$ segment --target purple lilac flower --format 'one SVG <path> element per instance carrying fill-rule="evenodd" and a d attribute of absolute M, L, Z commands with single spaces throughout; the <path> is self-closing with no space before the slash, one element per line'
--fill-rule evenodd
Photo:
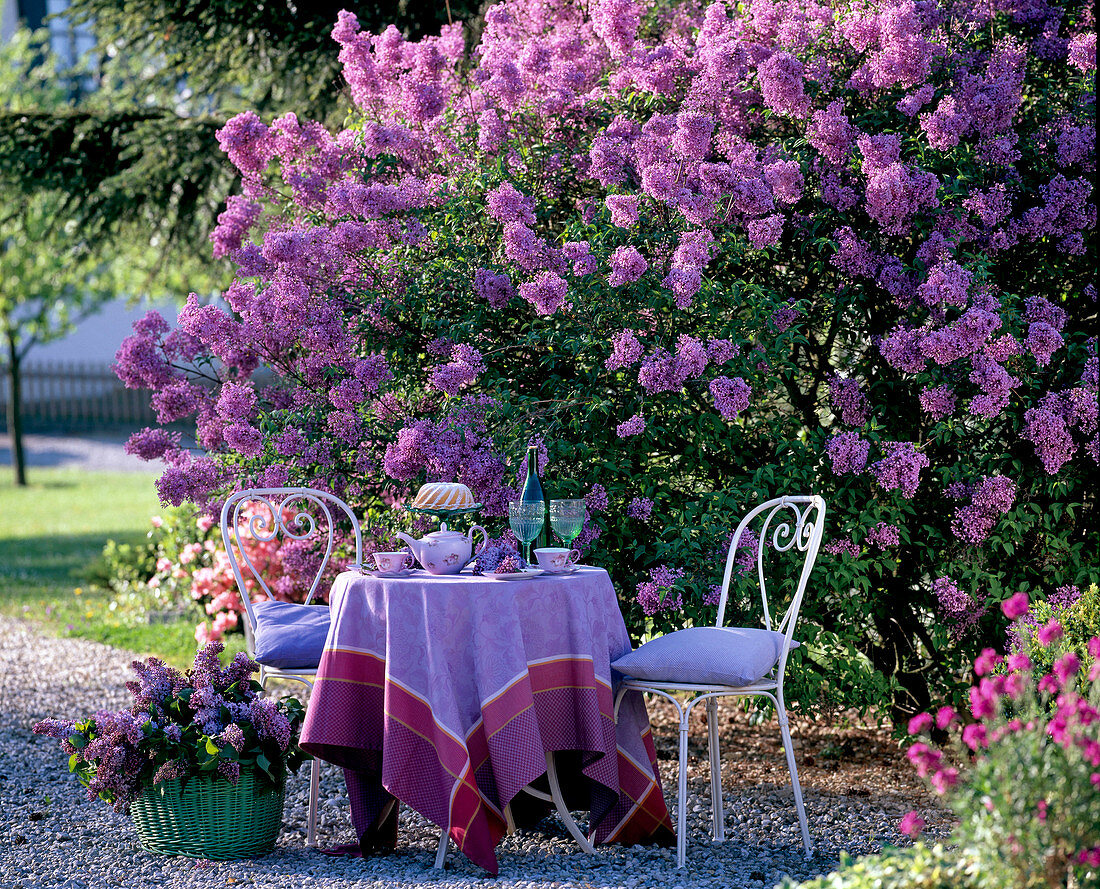
<path fill-rule="evenodd" d="M 646 426 L 645 420 L 641 414 L 635 414 L 629 419 L 617 425 L 616 430 L 617 436 L 621 439 L 641 434 L 645 430 Z"/>
<path fill-rule="evenodd" d="M 1057 329 L 1045 322 L 1040 321 L 1029 324 L 1026 343 L 1028 349 L 1036 359 L 1036 363 L 1042 367 L 1048 365 L 1054 352 L 1064 345 L 1064 339 Z"/>
<path fill-rule="evenodd" d="M 843 112 L 843 101 L 838 99 L 830 103 L 824 110 L 820 109 L 814 112 L 807 130 L 807 139 L 818 152 L 833 164 L 841 165 L 853 146 L 857 130 Z"/>
<path fill-rule="evenodd" d="M 492 308 L 503 308 L 515 292 L 510 279 L 507 275 L 495 273 L 488 269 L 479 268 L 475 271 L 474 290 L 478 297 L 485 299 Z"/>
<path fill-rule="evenodd" d="M 830 541 L 824 545 L 823 549 L 827 554 L 839 556 L 847 556 L 853 558 L 858 558 L 862 552 L 861 547 L 852 538 L 842 538 Z"/>
<path fill-rule="evenodd" d="M 635 224 L 639 217 L 639 203 L 640 199 L 638 195 L 613 195 L 605 197 L 605 204 L 610 212 L 612 225 L 623 228 L 629 228 Z"/>
<path fill-rule="evenodd" d="M 979 353 L 972 358 L 972 371 L 968 378 L 981 391 L 969 402 L 968 409 L 971 414 L 991 419 L 999 416 L 1009 402 L 1012 389 L 1020 385 L 1020 380 L 1010 375 L 1001 364 Z"/>
<path fill-rule="evenodd" d="M 184 777 L 189 771 L 187 764 L 182 760 L 171 760 L 160 766 L 153 776 L 152 781 L 154 785 L 176 778 Z"/>
<path fill-rule="evenodd" d="M 974 487 L 971 503 L 958 507 L 952 521 L 952 530 L 958 538 L 972 544 L 978 544 L 985 540 L 997 520 L 1011 508 L 1015 500 L 1017 489 L 1016 484 L 1010 479 L 1004 476 L 983 477 Z"/>
<path fill-rule="evenodd" d="M 740 347 L 729 340 L 721 339 L 712 339 L 707 341 L 706 347 L 708 356 L 711 362 L 718 365 L 727 363 L 740 355 Z"/>
<path fill-rule="evenodd" d="M 230 723 L 222 732 L 219 740 L 222 746 L 229 745 L 238 753 L 242 752 L 247 742 L 242 727 L 235 723 Z"/>
<path fill-rule="evenodd" d="M 475 382 L 477 378 L 486 368 L 483 357 L 479 351 L 465 344 L 456 344 L 451 351 L 451 361 L 436 368 L 431 374 L 430 381 L 436 388 L 452 396 L 458 396 L 460 391 Z"/>
<path fill-rule="evenodd" d="M 865 538 L 865 543 L 869 546 L 874 546 L 881 550 L 900 544 L 900 530 L 897 526 L 883 522 L 879 522 L 869 530 Z"/>
<path fill-rule="evenodd" d="M 765 180 L 771 189 L 776 199 L 782 203 L 794 204 L 801 198 L 804 182 L 800 166 L 796 161 L 778 161 L 766 167 L 764 172 Z"/>
<path fill-rule="evenodd" d="M 161 459 L 169 452 L 179 448 L 181 437 L 180 433 L 172 433 L 160 428 L 146 428 L 132 434 L 127 441 L 124 448 L 127 454 L 133 455 L 145 460 Z"/>
<path fill-rule="evenodd" d="M 261 431 L 247 423 L 239 422 L 230 425 L 225 428 L 224 437 L 226 444 L 231 448 L 246 457 L 258 457 L 263 451 L 263 437 Z"/>
<path fill-rule="evenodd" d="M 805 92 L 803 64 L 795 57 L 785 52 L 777 52 L 768 58 L 758 69 L 761 92 L 765 105 L 776 111 L 800 118 L 805 117 L 809 113 L 810 101 Z"/>
<path fill-rule="evenodd" d="M 568 283 L 563 278 L 552 272 L 540 272 L 532 282 L 527 282 L 520 285 L 520 296 L 532 304 L 539 313 L 545 315 L 552 315 L 564 305 L 568 289 Z"/>
<path fill-rule="evenodd" d="M 843 424 L 850 426 L 862 426 L 867 422 L 870 406 L 869 401 L 861 390 L 858 380 L 843 378 L 837 375 L 833 375 L 829 379 L 830 402 L 834 410 L 839 413 Z"/>
<path fill-rule="evenodd" d="M 240 772 L 240 763 L 232 760 L 223 760 L 218 763 L 216 770 L 217 774 L 227 779 L 231 784 L 235 785 L 239 782 Z"/>
<path fill-rule="evenodd" d="M 879 350 L 888 363 L 897 370 L 909 373 L 919 373 L 926 367 L 927 361 L 922 352 L 921 345 L 923 337 L 920 331 L 900 325 L 879 342 Z"/>
<path fill-rule="evenodd" d="M 589 511 L 593 513 L 606 511 L 609 504 L 609 499 L 605 488 L 597 482 L 584 497 Z"/>
<path fill-rule="evenodd" d="M 870 447 L 870 443 L 860 437 L 857 432 L 848 431 L 830 437 L 826 444 L 826 452 L 830 460 L 833 473 L 837 475 L 848 473 L 858 474 L 863 472 L 866 466 Z"/>
<path fill-rule="evenodd" d="M 535 225 L 534 200 L 528 196 L 524 195 L 509 183 L 505 182 L 487 194 L 487 208 L 490 216 L 503 224 L 518 223 L 527 226 Z"/>
<path fill-rule="evenodd" d="M 1031 442 L 1047 473 L 1053 476 L 1072 458 L 1077 449 L 1063 416 L 1046 408 L 1030 408 L 1025 413 L 1025 424 L 1021 434 L 1022 438 Z"/>
<path fill-rule="evenodd" d="M 633 497 L 629 503 L 627 509 L 627 516 L 630 518 L 646 521 L 650 518 L 654 505 L 654 500 L 644 497 Z"/>
<path fill-rule="evenodd" d="M 928 458 L 917 450 L 913 442 L 895 441 L 882 442 L 886 457 L 870 465 L 870 470 L 883 490 L 891 490 L 898 489 L 906 499 L 912 498 L 916 492 L 919 482 L 920 472 L 930 464 Z"/>
<path fill-rule="evenodd" d="M 605 361 L 605 366 L 608 370 L 629 367 L 636 363 L 641 357 L 643 350 L 643 346 L 637 338 L 633 330 L 625 329 L 615 334 L 612 338 L 612 354 Z"/>
<path fill-rule="evenodd" d="M 778 244 L 781 239 L 784 221 L 784 217 L 780 214 L 772 214 L 761 218 L 748 220 L 745 225 L 749 240 L 753 247 L 758 250 Z"/>
<path fill-rule="evenodd" d="M 251 721 L 255 727 L 259 736 L 262 740 L 271 739 L 275 740 L 280 750 L 285 752 L 288 748 L 292 731 L 289 721 L 286 716 L 278 711 L 276 703 L 269 699 L 261 699 L 257 698 L 251 702 L 250 707 Z"/>
<path fill-rule="evenodd" d="M 979 351 L 995 331 L 1001 327 L 1001 318 L 996 314 L 979 308 L 970 308 L 957 320 L 946 327 L 933 331 L 919 341 L 921 353 L 942 366 L 964 357 L 972 355 Z"/>
<path fill-rule="evenodd" d="M 925 389 L 921 392 L 919 398 L 921 408 L 935 420 L 943 420 L 953 415 L 956 407 L 956 396 L 954 388 L 949 385 L 945 384 Z"/>
<path fill-rule="evenodd" d="M 623 246 L 616 249 L 610 259 L 611 269 L 608 281 L 611 286 L 616 287 L 638 280 L 648 268 L 648 263 L 639 251 L 631 246 Z"/>
<path fill-rule="evenodd" d="M 735 419 L 739 413 L 747 409 L 751 400 L 752 389 L 742 377 L 731 378 L 720 376 L 712 380 L 709 385 L 709 389 L 717 410 L 725 419 Z"/>
<path fill-rule="evenodd" d="M 942 576 L 933 580 L 933 592 L 944 614 L 952 624 L 951 634 L 954 639 L 961 638 L 965 631 L 975 624 L 986 611 L 986 607 L 979 607 L 973 595 L 962 591 L 952 577 Z"/>
<path fill-rule="evenodd" d="M 652 615 L 662 611 L 670 611 L 682 607 L 682 597 L 680 591 L 676 589 L 676 584 L 684 575 L 684 569 L 659 566 L 649 570 L 649 579 L 639 584 L 637 588 L 637 600 L 645 614 Z"/>
<path fill-rule="evenodd" d="M 1068 62 L 1085 74 L 1097 69 L 1096 31 L 1083 31 L 1071 38 L 1068 49 Z"/>

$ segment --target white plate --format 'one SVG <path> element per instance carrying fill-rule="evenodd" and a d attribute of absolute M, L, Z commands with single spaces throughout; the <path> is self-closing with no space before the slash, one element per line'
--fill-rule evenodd
<path fill-rule="evenodd" d="M 528 568 L 519 572 L 507 573 L 486 572 L 483 576 L 501 580 L 516 580 L 538 576 L 544 573 L 544 570 L 540 568 Z"/>
<path fill-rule="evenodd" d="M 578 567 L 583 567 L 575 564 L 561 569 L 541 569 L 545 573 L 551 575 L 568 575 L 574 573 Z"/>
<path fill-rule="evenodd" d="M 408 576 L 414 573 L 415 569 L 409 568 L 403 568 L 397 571 L 385 572 L 374 569 L 369 569 L 361 565 L 348 565 L 346 569 L 362 574 L 378 578 L 395 578 Z"/>

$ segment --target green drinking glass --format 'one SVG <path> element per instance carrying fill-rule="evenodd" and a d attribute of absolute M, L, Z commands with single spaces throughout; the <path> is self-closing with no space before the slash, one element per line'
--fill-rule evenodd
<path fill-rule="evenodd" d="M 537 538 L 543 527 L 545 516 L 545 504 L 541 501 L 509 501 L 509 520 L 511 528 L 517 539 L 524 544 L 524 558 L 529 566 L 531 558 L 530 544 Z"/>
<path fill-rule="evenodd" d="M 567 548 L 571 548 L 574 540 L 582 531 L 586 510 L 586 502 L 582 499 L 557 499 L 550 501 L 550 518 L 551 528 L 562 540 Z"/>

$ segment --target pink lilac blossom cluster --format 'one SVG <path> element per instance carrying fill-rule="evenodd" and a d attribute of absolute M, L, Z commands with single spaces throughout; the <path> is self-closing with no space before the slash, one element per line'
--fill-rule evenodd
<path fill-rule="evenodd" d="M 35 724 L 34 732 L 59 739 L 62 750 L 70 757 L 69 767 L 86 786 L 89 801 L 100 797 L 120 812 L 129 812 L 131 803 L 149 787 L 167 780 L 198 774 L 213 756 L 217 773 L 235 785 L 239 779 L 241 761 L 255 761 L 257 756 L 266 757 L 273 780 L 281 781 L 286 767 L 301 758 L 295 743 L 304 710 L 298 702 L 288 703 L 260 697 L 252 676 L 260 667 L 243 652 L 237 654 L 226 668 L 221 666 L 219 656 L 225 647 L 219 642 L 208 642 L 197 653 L 186 675 L 156 658 L 131 663 L 136 679 L 125 684 L 133 702 L 131 708 L 120 712 L 98 711 L 86 720 L 46 719 Z M 222 757 L 221 751 L 231 749 L 231 755 Z"/>
<path fill-rule="evenodd" d="M 1013 477 L 1016 485 L 1033 484 L 1034 468 L 1073 478 L 1097 460 L 1095 358 L 1067 301 L 1095 256 L 1094 119 L 1087 80 L 1095 25 L 1080 3 L 1006 0 L 993 11 L 944 3 L 895 0 L 846 15 L 812 1 L 680 4 L 659 14 L 632 0 L 580 3 L 508 0 L 486 9 L 484 31 L 468 55 L 461 24 L 413 42 L 391 27 L 370 35 L 345 11 L 332 32 L 357 114 L 350 128 L 335 133 L 288 113 L 268 124 L 247 112 L 221 128 L 218 141 L 241 174 L 241 194 L 228 199 L 213 242 L 239 270 L 220 304 L 189 298 L 175 329 L 149 315 L 119 349 L 116 370 L 127 386 L 150 389 L 161 423 L 193 420 L 202 455 L 192 454 L 174 434 L 148 429 L 131 439 L 132 452 L 168 464 L 157 486 L 164 502 L 212 502 L 226 486 L 278 482 L 321 486 L 366 504 L 393 503 L 421 480 L 462 480 L 491 516 L 501 516 L 514 481 L 503 455 L 517 447 L 515 418 L 533 403 L 592 403 L 615 390 L 614 412 L 592 435 L 668 488 L 666 448 L 683 444 L 641 431 L 681 427 L 691 411 L 719 416 L 715 434 L 795 440 L 807 429 L 801 459 L 829 489 L 891 503 L 925 497 L 924 513 L 946 516 L 907 572 L 925 577 L 953 532 L 929 476 Z M 1023 470 L 990 456 L 1023 443 Z M 585 340 L 584 363 L 561 358 L 571 336 Z M 468 392 L 475 386 L 495 395 L 473 409 Z M 260 364 L 276 376 L 273 386 L 253 381 Z M 626 539 L 618 532 L 603 536 L 610 554 Z"/>
<path fill-rule="evenodd" d="M 1100 636 L 1089 639 L 1084 660 L 1073 650 L 1049 658 L 1050 669 L 1039 668 L 1028 654 L 1018 650 L 1004 656 L 986 647 L 972 663 L 976 680 L 968 692 L 969 713 L 948 705 L 916 715 L 908 722 L 909 735 L 921 736 L 937 730 L 957 732 L 968 765 L 963 772 L 944 752 L 922 739 L 910 745 L 906 755 L 921 777 L 926 778 L 939 795 L 948 795 L 962 821 L 961 830 L 973 830 L 983 843 L 1002 837 L 1012 850 L 1009 858 L 1019 858 L 1021 873 L 1034 866 L 1034 855 L 1044 855 L 1045 873 L 1070 873 L 1077 864 L 1093 867 L 1100 863 L 1100 833 L 1094 811 L 1100 796 L 1100 713 L 1096 691 L 1100 687 Z M 1018 620 L 1029 612 L 1029 596 L 1021 591 L 1002 603 L 1002 613 L 1011 620 Z M 1039 654 L 1051 647 L 1064 631 L 1053 618 L 1034 635 Z M 903 831 L 915 835 L 924 826 L 913 812 L 902 823 Z M 1035 846 L 1032 850 L 1018 847 L 1021 837 Z"/>
<path fill-rule="evenodd" d="M 959 507 L 956 511 L 952 520 L 952 530 L 960 539 L 972 544 L 978 544 L 984 541 L 999 518 L 1011 509 L 1015 501 L 1017 486 L 1012 480 L 1004 476 L 984 477 L 974 486 L 970 503 Z"/>

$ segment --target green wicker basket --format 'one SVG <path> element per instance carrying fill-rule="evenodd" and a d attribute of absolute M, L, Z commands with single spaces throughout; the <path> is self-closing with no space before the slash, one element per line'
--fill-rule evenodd
<path fill-rule="evenodd" d="M 131 816 L 142 846 L 151 852 L 216 860 L 226 860 L 255 857 L 271 851 L 282 822 L 284 790 L 257 780 L 255 769 L 242 769 L 238 784 L 234 786 L 224 779 L 201 775 L 190 777 L 182 788 L 180 779 L 172 779 L 153 786 L 131 804 Z"/>

